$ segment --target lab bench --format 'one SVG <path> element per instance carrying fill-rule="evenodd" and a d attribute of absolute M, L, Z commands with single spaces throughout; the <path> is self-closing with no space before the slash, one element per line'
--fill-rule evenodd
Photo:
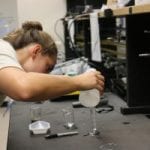
<path fill-rule="evenodd" d="M 150 124 L 149 118 L 143 114 L 123 115 L 120 112 L 120 107 L 126 106 L 126 103 L 116 95 L 112 93 L 106 93 L 107 98 L 110 105 L 114 106 L 114 110 L 109 112 L 96 113 L 97 128 L 101 133 L 97 136 L 91 136 L 87 135 L 91 128 L 90 113 L 89 109 L 82 107 L 78 108 L 74 108 L 75 122 L 78 128 L 74 130 L 69 130 L 64 127 L 64 122 L 62 113 L 62 109 L 68 107 L 72 107 L 72 102 L 75 102 L 77 100 L 71 100 L 47 101 L 41 104 L 42 112 L 42 120 L 49 122 L 51 125 L 51 133 L 59 133 L 71 131 L 78 131 L 79 133 L 78 135 L 63 137 L 56 138 L 52 139 L 45 139 L 44 136 L 46 135 L 31 135 L 28 127 L 30 123 L 30 107 L 32 103 L 18 102 L 14 103 L 11 110 L 11 114 L 9 134 L 8 141 L 8 150 L 34 150 L 32 149 L 41 150 L 41 149 L 48 150 L 50 149 L 55 150 L 106 150 L 110 149 L 115 150 L 132 150 L 134 149 L 139 150 L 143 149 L 144 150 L 149 150 L 150 146 L 150 137 L 149 139 L 150 132 L 149 128 Z"/>

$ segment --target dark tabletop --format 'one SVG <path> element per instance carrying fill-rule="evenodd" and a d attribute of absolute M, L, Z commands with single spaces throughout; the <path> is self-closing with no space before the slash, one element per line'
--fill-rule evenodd
<path fill-rule="evenodd" d="M 71 136 L 52 139 L 45 139 L 43 135 L 30 135 L 28 127 L 30 123 L 30 107 L 32 103 L 16 102 L 13 106 L 11 112 L 11 116 L 9 133 L 8 144 L 8 150 L 69 150 L 132 150 L 134 149 L 139 150 L 143 149 L 144 150 L 149 150 L 150 146 L 150 137 L 149 139 L 150 131 L 150 124 L 149 119 L 142 115 L 129 115 L 125 116 L 120 113 L 120 107 L 126 104 L 117 96 L 109 93 L 108 95 L 109 103 L 115 107 L 115 110 L 108 113 L 96 113 L 97 123 L 97 127 L 100 132 L 100 136 L 85 136 L 89 131 L 91 127 L 90 116 L 90 112 L 88 108 L 74 108 L 75 122 L 78 128 L 72 131 L 77 131 L 80 133 L 77 135 Z M 47 101 L 41 104 L 42 110 L 42 120 L 50 122 L 51 126 L 51 133 L 57 133 L 70 131 L 63 126 L 64 122 L 62 113 L 62 109 L 68 107 L 72 107 L 72 102 L 77 100 L 64 100 L 60 101 Z"/>

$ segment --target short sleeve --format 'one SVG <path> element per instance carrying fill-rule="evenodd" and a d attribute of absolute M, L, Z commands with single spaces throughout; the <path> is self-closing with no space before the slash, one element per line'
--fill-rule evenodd
<path fill-rule="evenodd" d="M 16 56 L 16 52 L 12 46 L 7 42 L 3 40 L 0 40 L 0 69 L 7 67 L 16 67 L 20 69 L 23 69 L 19 63 Z"/>

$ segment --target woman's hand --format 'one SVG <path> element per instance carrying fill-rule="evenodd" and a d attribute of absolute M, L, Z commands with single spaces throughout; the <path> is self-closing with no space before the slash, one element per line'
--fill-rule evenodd
<path fill-rule="evenodd" d="M 98 89 L 101 94 L 103 94 L 104 88 L 104 76 L 102 75 L 101 74 L 99 71 L 93 70 L 92 71 L 88 71 L 80 75 L 74 77 L 75 81 L 78 85 L 79 86 L 79 90 L 85 90 L 94 89 L 94 88 Z"/>

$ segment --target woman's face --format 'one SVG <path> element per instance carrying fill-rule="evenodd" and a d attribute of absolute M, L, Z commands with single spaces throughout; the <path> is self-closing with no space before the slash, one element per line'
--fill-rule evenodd
<path fill-rule="evenodd" d="M 51 57 L 47 55 L 43 55 L 40 53 L 38 53 L 34 59 L 32 58 L 28 59 L 28 60 L 24 65 L 23 67 L 25 71 L 30 72 L 46 73 L 49 73 L 54 67 L 56 63 L 57 58 L 55 57 L 57 56 L 51 56 Z"/>
<path fill-rule="evenodd" d="M 29 71 L 43 73 L 48 73 L 53 70 L 54 67 L 56 63 L 56 56 L 51 56 L 51 57 L 47 55 L 42 55 L 40 54 L 37 58 L 36 56 L 36 60 L 35 58 L 32 64 L 32 69 Z"/>
<path fill-rule="evenodd" d="M 40 45 L 38 44 L 34 44 L 27 46 L 25 49 L 20 51 L 20 53 L 22 54 L 18 54 L 18 57 L 22 66 L 26 72 L 32 72 L 45 73 L 49 73 L 54 67 L 56 63 L 57 59 L 57 55 L 51 55 L 53 56 L 46 55 L 42 55 L 42 49 Z M 19 53 L 19 51 L 17 52 Z"/>

